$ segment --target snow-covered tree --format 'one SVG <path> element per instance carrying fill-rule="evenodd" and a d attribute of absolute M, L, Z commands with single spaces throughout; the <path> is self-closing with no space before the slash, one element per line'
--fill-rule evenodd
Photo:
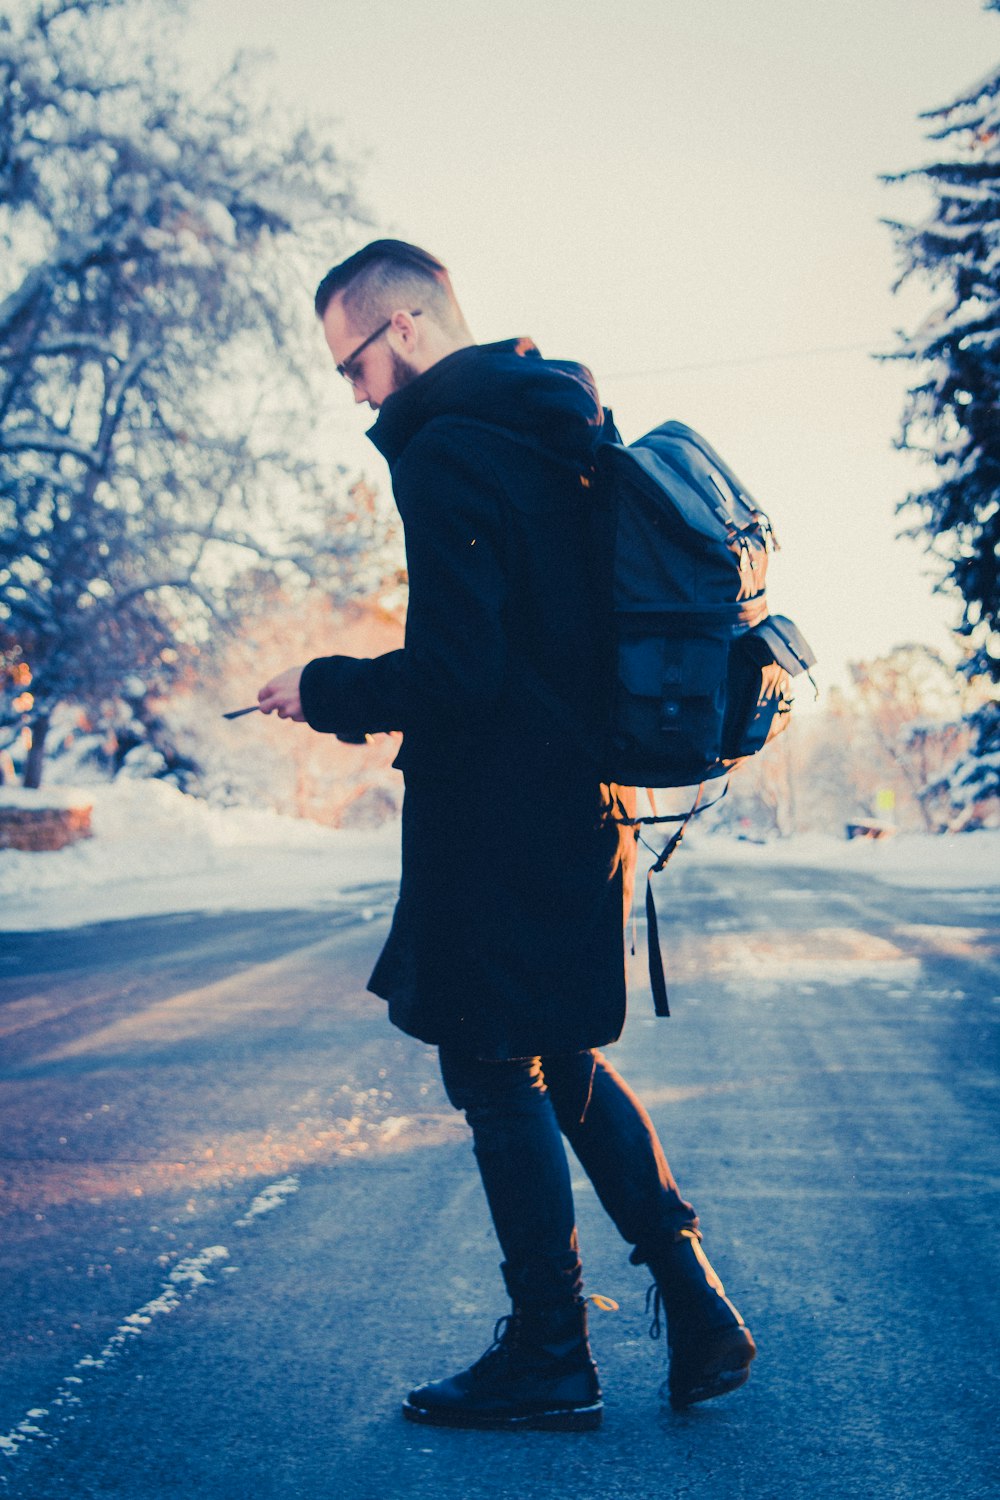
<path fill-rule="evenodd" d="M 903 337 L 898 356 L 918 361 L 922 368 L 905 408 L 900 445 L 927 453 L 939 470 L 936 484 L 907 497 L 902 506 L 919 517 L 914 531 L 928 536 L 931 550 L 945 563 L 944 585 L 957 591 L 964 603 L 960 629 L 971 645 L 966 671 L 989 680 L 994 687 L 993 701 L 980 707 L 971 721 L 976 737 L 966 775 L 967 788 L 978 796 L 1000 793 L 1000 709 L 994 689 L 1000 681 L 1000 582 L 997 577 L 1000 542 L 1000 68 L 995 68 L 954 101 L 923 116 L 934 125 L 928 137 L 938 145 L 938 160 L 886 180 L 920 179 L 933 194 L 933 208 L 927 220 L 916 226 L 893 224 L 902 254 L 901 282 L 915 274 L 923 275 L 942 296 L 938 306 L 916 331 Z M 985 8 L 1000 11 L 1000 0 L 987 0 Z"/>
<path fill-rule="evenodd" d="M 359 217 L 349 172 L 321 129 L 289 122 L 261 103 L 242 60 L 198 97 L 180 83 L 169 36 L 183 9 L 171 0 L 17 0 L 0 18 L 0 728 L 27 724 L 31 738 L 26 780 L 37 785 L 52 709 L 66 699 L 92 706 L 165 683 L 225 619 L 240 566 L 326 568 L 331 587 L 350 565 L 351 528 L 336 525 L 347 497 L 310 440 L 309 366 L 317 360 L 309 292 L 316 277 L 341 251 Z"/>

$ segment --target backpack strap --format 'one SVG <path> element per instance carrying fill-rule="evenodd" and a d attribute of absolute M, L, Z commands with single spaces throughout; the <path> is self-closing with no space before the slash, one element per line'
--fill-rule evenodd
<path fill-rule="evenodd" d="M 684 814 L 656 814 L 655 801 L 651 790 L 646 790 L 655 816 L 642 818 L 630 817 L 621 798 L 616 796 L 618 811 L 616 821 L 633 826 L 635 840 L 643 845 L 655 858 L 647 873 L 645 905 L 646 911 L 649 979 L 654 1002 L 654 1011 L 657 1016 L 669 1017 L 670 1013 L 652 881 L 652 877 L 666 866 L 682 839 L 687 826 L 692 817 L 718 803 L 728 793 L 729 781 L 728 776 L 722 792 L 709 803 L 701 803 L 705 782 L 700 783 L 693 804 Z M 659 854 L 642 836 L 641 827 L 647 824 L 675 822 L 680 825 Z"/>
<path fill-rule="evenodd" d="M 652 883 L 652 875 L 655 867 L 651 867 L 647 874 L 645 904 L 646 908 L 648 961 L 650 984 L 653 997 L 655 1016 L 670 1017 L 669 1005 Z"/>

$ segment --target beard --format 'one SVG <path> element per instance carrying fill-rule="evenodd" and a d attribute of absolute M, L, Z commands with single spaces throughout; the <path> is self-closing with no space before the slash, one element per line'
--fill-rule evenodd
<path fill-rule="evenodd" d="M 390 349 L 393 386 L 392 393 L 394 394 L 410 383 L 416 378 L 418 371 L 393 349 Z"/>

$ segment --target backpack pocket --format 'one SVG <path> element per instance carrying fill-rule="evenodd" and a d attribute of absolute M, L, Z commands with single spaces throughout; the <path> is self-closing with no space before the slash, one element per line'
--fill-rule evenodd
<path fill-rule="evenodd" d="M 620 639 L 618 647 L 618 693 L 614 716 L 613 749 L 616 773 L 613 779 L 627 785 L 682 786 L 696 784 L 719 767 L 726 699 L 727 639 L 690 635 L 659 635 L 631 635 Z"/>
<path fill-rule="evenodd" d="M 787 726 L 792 705 L 791 678 L 812 666 L 815 660 L 813 653 L 793 622 L 786 617 L 771 615 L 731 643 L 727 674 L 726 709 L 722 735 L 722 756 L 729 763 L 757 752 Z"/>

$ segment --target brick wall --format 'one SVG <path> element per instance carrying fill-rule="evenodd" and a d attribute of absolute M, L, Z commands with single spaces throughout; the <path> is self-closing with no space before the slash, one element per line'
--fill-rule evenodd
<path fill-rule="evenodd" d="M 91 821 L 92 808 L 88 806 L 68 808 L 29 808 L 0 806 L 0 847 L 37 852 L 58 850 L 81 839 L 92 836 Z"/>

